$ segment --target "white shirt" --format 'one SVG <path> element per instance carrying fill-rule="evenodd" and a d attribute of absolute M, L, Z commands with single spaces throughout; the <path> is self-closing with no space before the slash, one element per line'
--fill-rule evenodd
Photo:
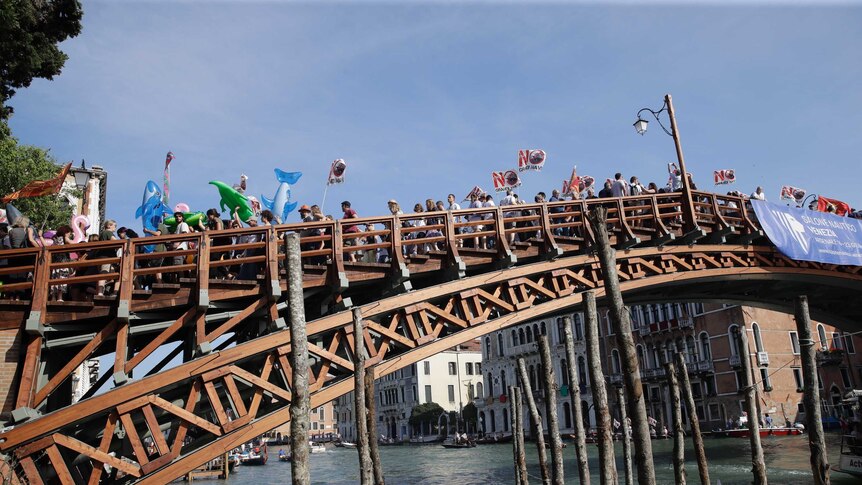
<path fill-rule="evenodd" d="M 189 227 L 187 223 L 184 221 L 177 226 L 176 234 L 183 234 L 191 232 Z M 188 244 L 187 240 L 177 244 L 176 250 L 184 250 L 188 249 Z"/>
<path fill-rule="evenodd" d="M 619 197 L 628 196 L 629 192 L 628 183 L 623 179 L 615 180 L 612 184 L 611 190 L 612 190 L 613 197 Z"/>

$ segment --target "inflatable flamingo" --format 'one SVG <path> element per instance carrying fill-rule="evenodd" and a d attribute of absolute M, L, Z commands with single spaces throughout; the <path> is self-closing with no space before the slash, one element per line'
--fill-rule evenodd
<path fill-rule="evenodd" d="M 73 232 L 74 238 L 72 242 L 77 243 L 85 242 L 87 239 L 86 231 L 91 225 L 89 220 L 87 216 L 83 215 L 75 215 L 71 220 L 71 227 Z"/>
<path fill-rule="evenodd" d="M 190 209 L 187 203 L 177 203 L 174 208 L 174 212 L 181 212 L 185 213 L 190 212 Z"/>

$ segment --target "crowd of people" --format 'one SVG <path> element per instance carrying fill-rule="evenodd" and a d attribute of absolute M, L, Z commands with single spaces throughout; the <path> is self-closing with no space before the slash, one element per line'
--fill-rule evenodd
<path fill-rule="evenodd" d="M 549 197 L 543 191 L 537 192 L 529 202 L 510 189 L 497 202 L 492 194 L 473 190 L 462 207 L 454 194 L 449 193 L 445 201 L 429 198 L 414 204 L 407 214 L 398 201 L 392 198 L 387 202 L 388 214 L 399 217 L 401 228 L 388 227 L 392 224 L 378 221 L 379 225 L 348 221 L 360 217 L 349 200 L 341 203 L 344 260 L 348 262 L 387 263 L 391 261 L 391 236 L 397 229 L 401 235 L 403 257 L 419 257 L 446 249 L 447 240 L 444 213 L 468 208 L 473 211 L 453 217 L 459 246 L 479 250 L 494 250 L 497 239 L 495 226 L 487 221 L 494 218 L 497 206 L 501 208 L 509 245 L 539 237 L 540 213 L 535 207 L 517 207 L 529 204 L 573 200 L 668 194 L 682 190 L 682 175 L 675 163 L 669 163 L 667 182 L 661 186 L 652 181 L 644 185 L 637 176 L 625 177 L 621 172 L 605 180 L 597 194 L 593 186 L 580 186 L 567 195 L 555 189 Z M 96 282 L 66 285 L 56 281 L 72 276 L 117 273 L 116 261 L 103 264 L 62 266 L 75 261 L 117 258 L 120 246 L 82 251 L 52 251 L 53 263 L 59 263 L 51 275 L 50 299 L 58 301 L 66 299 L 83 300 L 110 294 L 116 285 L 108 278 Z M 223 261 L 262 255 L 264 250 L 259 247 L 248 249 L 247 244 L 262 241 L 262 233 L 213 236 L 211 243 L 214 263 L 210 278 L 253 280 L 262 272 L 264 264 L 251 262 L 227 264 Z M 231 211 L 232 218 L 223 221 L 220 210 L 212 208 L 195 224 L 186 223 L 183 212 L 173 214 L 175 221 L 169 228 L 163 221 L 155 230 L 144 229 L 143 237 L 147 237 L 265 226 L 283 223 L 268 209 L 244 221 L 240 220 L 238 207 Z M 0 249 L 73 245 L 75 240 L 72 227 L 65 225 L 51 231 L 39 231 L 26 216 L 20 216 L 8 226 L 0 224 Z M 325 215 L 319 205 L 301 205 L 298 210 L 299 222 L 310 223 L 300 233 L 305 261 L 309 264 L 327 264 L 331 258 L 331 215 Z M 159 253 L 136 261 L 138 267 L 168 267 L 194 263 L 194 237 L 188 239 L 147 245 L 145 252 Z M 572 207 L 555 203 L 547 211 L 557 237 L 583 237 L 577 224 L 573 223 Z M 140 237 L 133 229 L 118 226 L 114 220 L 106 220 L 97 234 L 88 235 L 87 241 L 116 241 Z M 149 289 L 158 284 L 176 283 L 185 273 L 165 269 L 164 274 L 148 272 L 148 276 L 135 278 L 136 289 Z M 735 191 L 727 194 L 747 199 L 767 200 L 761 186 L 748 196 Z M 679 206 L 659 210 L 677 214 L 675 222 L 682 222 Z M 3 298 L 19 298 L 22 292 L 8 292 Z M 688 183 L 692 191 L 697 188 L 689 172 Z M 15 263 L 14 257 L 0 262 L 10 265 Z M 6 277 L 6 283 L 14 282 L 16 275 Z M 228 249 L 236 245 L 245 245 L 246 249 Z M 862 217 L 859 212 L 853 211 L 850 216 Z M 649 224 L 649 221 L 635 221 L 634 224 Z M 636 201 L 628 201 L 626 205 L 632 208 Z"/>

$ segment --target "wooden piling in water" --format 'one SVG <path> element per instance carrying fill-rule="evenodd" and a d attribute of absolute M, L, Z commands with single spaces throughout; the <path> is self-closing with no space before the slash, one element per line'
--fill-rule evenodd
<path fill-rule="evenodd" d="M 595 234 L 596 248 L 600 262 L 613 327 L 618 347 L 621 354 L 622 374 L 629 415 L 632 421 L 633 442 L 638 474 L 638 484 L 643 485 L 655 485 L 655 477 L 651 439 L 636 350 L 632 334 L 630 315 L 624 304 L 620 289 L 614 249 L 610 244 L 607 225 L 607 209 L 600 206 L 590 212 L 588 218 Z"/>
<path fill-rule="evenodd" d="M 737 346 L 743 375 L 743 388 L 745 392 L 745 405 L 748 425 L 752 459 L 752 471 L 755 485 L 764 485 L 768 483 L 763 452 L 761 445 L 759 419 L 755 394 L 755 386 L 752 381 L 750 357 L 746 327 L 741 324 L 738 328 Z"/>
<path fill-rule="evenodd" d="M 359 308 L 352 308 L 354 337 L 354 411 L 357 434 L 357 445 L 361 485 L 373 485 L 373 476 L 368 427 L 368 420 L 366 404 L 365 361 L 365 350 L 364 346 L 362 316 Z"/>
<path fill-rule="evenodd" d="M 523 426 L 523 412 L 521 394 L 520 388 L 516 386 L 510 386 L 509 394 L 511 398 L 510 403 L 510 410 L 512 418 L 513 445 L 516 485 L 529 485 L 525 454 L 525 444 Z"/>
<path fill-rule="evenodd" d="M 673 444 L 672 458 L 676 485 L 686 485 L 686 474 L 684 462 L 684 432 L 682 418 L 682 412 L 679 386 L 675 366 L 672 362 L 667 362 L 665 366 L 670 395 L 672 412 Z"/>
<path fill-rule="evenodd" d="M 554 365 L 551 357 L 550 348 L 547 335 L 540 335 L 538 339 L 540 358 L 543 370 L 543 375 L 546 393 L 545 398 L 547 404 L 548 426 L 551 445 L 552 483 L 555 485 L 564 485 L 565 481 L 564 476 L 564 472 L 562 448 L 563 444 L 560 434 L 557 410 L 556 393 L 558 386 L 555 376 Z"/>
<path fill-rule="evenodd" d="M 830 483 L 829 468 L 821 417 L 819 385 L 818 384 L 815 345 L 812 335 L 807 296 L 798 296 L 795 303 L 795 317 L 797 326 L 802 364 L 804 393 L 803 399 L 810 452 L 810 461 L 815 485 L 826 485 Z"/>
<path fill-rule="evenodd" d="M 385 482 L 379 450 L 377 421 L 376 416 L 376 395 L 374 391 L 374 384 L 376 376 L 376 367 L 369 367 L 365 373 L 364 381 L 367 428 L 369 439 L 369 451 L 375 485 L 384 485 Z"/>
<path fill-rule="evenodd" d="M 286 256 L 288 291 L 288 302 L 290 322 L 291 351 L 289 355 L 292 375 L 292 398 L 289 412 L 291 419 L 291 469 L 293 485 L 310 485 L 309 455 L 310 449 L 308 440 L 310 424 L 310 407 L 309 376 L 310 372 L 308 346 L 304 308 L 304 299 L 302 281 L 301 253 L 298 233 L 286 235 Z"/>
<path fill-rule="evenodd" d="M 575 451 L 578 464 L 578 472 L 581 485 L 590 485 L 590 480 L 588 458 L 585 440 L 586 437 L 583 422 L 583 414 L 581 406 L 580 389 L 574 346 L 574 342 L 571 325 L 572 323 L 571 317 L 565 316 L 564 321 L 565 349 L 566 349 L 567 367 L 569 377 L 571 402 L 575 433 Z"/>
<path fill-rule="evenodd" d="M 601 366 L 601 358 L 599 344 L 599 334 L 595 295 L 593 291 L 588 291 L 584 294 L 586 319 L 586 338 L 587 356 L 592 392 L 597 420 L 598 434 L 600 481 L 603 485 L 616 485 L 618 481 L 613 445 L 612 425 L 610 415 L 604 375 Z"/>
<path fill-rule="evenodd" d="M 624 472 L 625 485 L 633 485 L 633 473 L 631 451 L 631 432 L 628 423 L 625 401 L 624 392 L 623 388 L 621 386 L 616 388 L 618 403 L 619 401 L 621 424 L 623 431 L 623 438 Z"/>
<path fill-rule="evenodd" d="M 548 469 L 542 420 L 535 402 L 532 388 L 523 358 L 518 358 L 517 365 L 522 387 L 526 398 L 533 428 L 535 431 L 535 436 L 542 480 L 544 484 L 550 483 L 550 474 Z"/>
<path fill-rule="evenodd" d="M 682 397 L 685 401 L 686 405 L 686 409 L 690 424 L 695 453 L 697 459 L 698 469 L 701 485 L 710 485 L 709 472 L 702 435 L 697 414 L 686 363 L 682 353 L 677 351 L 674 356 L 680 385 L 682 389 Z"/>

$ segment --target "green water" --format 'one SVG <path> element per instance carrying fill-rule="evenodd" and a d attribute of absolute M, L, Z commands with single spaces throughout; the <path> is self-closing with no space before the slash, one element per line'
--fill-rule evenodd
<path fill-rule="evenodd" d="M 514 473 L 511 444 L 480 445 L 471 449 L 445 449 L 439 445 L 413 446 L 389 446 L 379 448 L 387 485 L 514 484 Z M 770 484 L 811 484 L 807 436 L 764 438 L 763 445 Z M 707 439 L 706 445 L 712 483 L 726 485 L 751 483 L 750 447 L 747 439 Z M 357 450 L 332 447 L 327 453 L 311 455 L 311 480 L 313 484 L 347 485 L 359 483 Z M 277 461 L 278 447 L 271 447 L 268 465 L 258 467 L 240 467 L 227 483 L 290 484 L 290 463 Z M 652 441 L 658 484 L 673 484 L 673 472 L 671 460 L 672 440 Z M 566 483 L 578 484 L 578 474 L 573 445 L 569 444 L 564 450 Z M 535 444 L 527 443 L 530 484 L 540 484 Z M 697 469 L 689 439 L 686 450 L 686 467 L 688 483 L 699 484 Z M 598 483 L 598 456 L 596 445 L 588 445 L 592 483 Z M 837 463 L 839 440 L 838 435 L 830 434 L 827 438 L 830 463 Z M 861 484 L 862 480 L 846 475 L 832 472 L 832 483 L 836 485 Z M 617 443 L 618 471 L 622 482 L 621 444 Z M 194 481 L 200 484 L 224 484 L 225 481 Z"/>

